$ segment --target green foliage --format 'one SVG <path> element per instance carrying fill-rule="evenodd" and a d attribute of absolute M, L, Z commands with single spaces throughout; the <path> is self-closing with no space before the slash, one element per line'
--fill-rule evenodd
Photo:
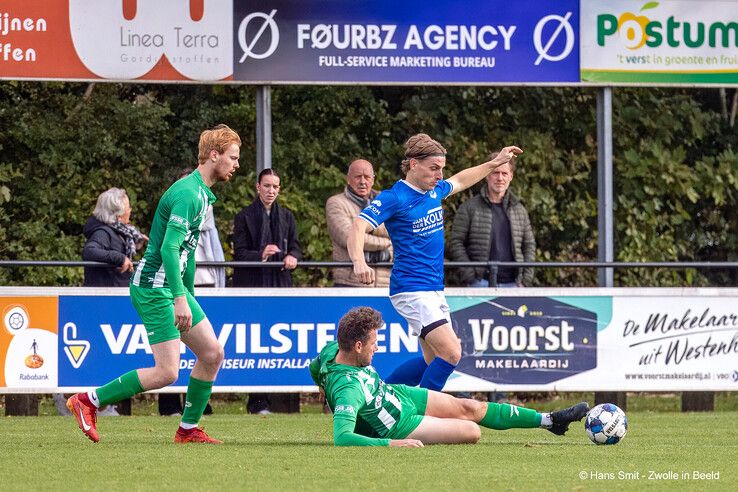
<path fill-rule="evenodd" d="M 359 156 L 375 163 L 377 188 L 389 187 L 399 176 L 402 142 L 415 132 L 427 132 L 448 148 L 447 176 L 486 159 L 488 153 L 510 143 L 524 148 L 512 186 L 528 208 L 536 235 L 538 261 L 581 261 L 597 259 L 597 200 L 596 89 L 581 88 L 487 87 L 273 87 L 272 88 L 273 164 L 282 176 L 281 204 L 295 213 L 306 260 L 331 260 L 331 247 L 325 224 L 324 205 L 327 198 L 343 189 L 347 164 Z M 255 88 L 238 86 L 81 84 L 2 82 L 0 90 L 0 259 L 79 260 L 83 239 L 81 232 L 100 192 L 112 186 L 125 187 L 131 197 L 134 223 L 147 232 L 158 198 L 184 167 L 195 167 L 198 137 L 202 129 L 224 121 L 242 135 L 241 168 L 231 183 L 216 185 L 216 218 L 228 259 L 233 254 L 230 240 L 233 216 L 255 198 Z M 738 258 L 738 213 L 735 204 L 738 188 L 738 157 L 735 152 L 736 134 L 720 116 L 719 101 L 713 89 L 616 89 L 613 102 L 616 259 L 621 261 L 732 260 Z M 637 270 L 617 271 L 616 285 L 732 285 L 735 272 Z M 0 269 L 0 285 L 79 285 L 82 269 Z M 597 285 L 594 269 L 537 269 L 536 285 L 567 286 Z M 328 271 L 300 269 L 294 274 L 297 285 L 330 285 Z M 446 201 L 447 233 L 458 205 L 477 191 L 478 187 Z"/>

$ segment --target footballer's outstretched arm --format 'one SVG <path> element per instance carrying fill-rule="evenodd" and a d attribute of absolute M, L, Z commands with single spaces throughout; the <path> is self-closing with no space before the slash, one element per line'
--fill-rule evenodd
<path fill-rule="evenodd" d="M 352 226 L 347 239 L 347 249 L 350 257 L 353 263 L 353 267 L 354 273 L 361 282 L 365 284 L 373 284 L 375 272 L 366 263 L 363 250 L 364 250 L 365 234 L 369 232 L 373 229 L 372 225 L 364 219 L 358 217 L 353 220 Z"/>
<path fill-rule="evenodd" d="M 503 148 L 495 158 L 491 160 L 473 167 L 465 169 L 450 177 L 447 181 L 452 184 L 453 188 L 449 196 L 460 192 L 474 185 L 486 176 L 496 168 L 509 162 L 513 157 L 522 153 L 522 149 L 515 146 L 508 146 Z"/>

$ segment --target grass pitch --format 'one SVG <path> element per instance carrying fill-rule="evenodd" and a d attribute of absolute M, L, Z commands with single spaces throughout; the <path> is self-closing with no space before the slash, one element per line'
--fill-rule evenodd
<path fill-rule="evenodd" d="M 0 490 L 324 490 L 457 490 L 595 490 L 604 488 L 738 490 L 738 435 L 735 410 L 704 413 L 629 411 L 630 431 L 624 440 L 616 446 L 596 446 L 588 441 L 582 424 L 573 425 L 566 437 L 558 437 L 539 429 L 499 431 L 483 430 L 482 440 L 477 445 L 429 446 L 422 449 L 337 448 L 332 445 L 330 416 L 317 413 L 259 416 L 219 413 L 205 418 L 203 424 L 210 434 L 227 442 L 221 446 L 172 444 L 179 418 L 158 416 L 102 417 L 97 421 L 102 441 L 95 445 L 84 437 L 72 417 L 0 417 Z"/>

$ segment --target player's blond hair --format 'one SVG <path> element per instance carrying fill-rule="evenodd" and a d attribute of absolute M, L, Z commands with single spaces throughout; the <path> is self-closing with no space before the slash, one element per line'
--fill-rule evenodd
<path fill-rule="evenodd" d="M 410 168 L 410 159 L 421 160 L 428 157 L 435 156 L 445 156 L 447 152 L 445 148 L 438 142 L 425 133 L 420 133 L 410 137 L 403 145 L 404 151 L 404 157 L 401 167 L 403 174 L 407 174 Z"/>
<path fill-rule="evenodd" d="M 198 164 L 202 165 L 206 162 L 211 152 L 214 150 L 221 154 L 225 152 L 230 145 L 234 143 L 240 147 L 242 142 L 238 134 L 233 130 L 224 124 L 220 124 L 211 129 L 203 131 L 200 136 L 198 150 Z"/>

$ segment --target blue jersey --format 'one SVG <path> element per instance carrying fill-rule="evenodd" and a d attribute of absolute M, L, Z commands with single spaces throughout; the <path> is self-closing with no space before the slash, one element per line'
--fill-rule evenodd
<path fill-rule="evenodd" d="M 389 233 L 394 250 L 394 262 L 390 283 L 390 295 L 405 292 L 430 291 L 441 291 L 444 287 L 444 219 L 441 201 L 452 192 L 453 186 L 445 180 L 440 180 L 434 189 L 426 192 L 417 190 L 404 180 L 400 180 L 391 189 L 383 191 L 358 215 L 376 228 L 384 222 Z"/>

